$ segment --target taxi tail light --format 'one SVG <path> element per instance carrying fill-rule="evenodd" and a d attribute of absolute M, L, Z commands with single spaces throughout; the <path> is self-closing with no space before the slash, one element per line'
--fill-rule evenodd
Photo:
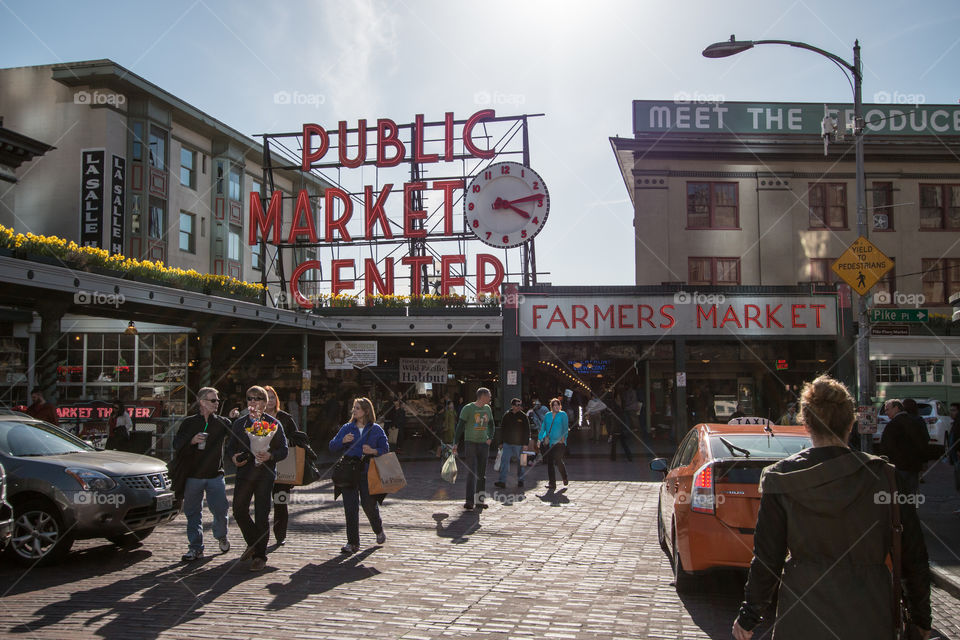
<path fill-rule="evenodd" d="M 713 466 L 708 463 L 699 469 L 694 477 L 691 496 L 691 510 L 695 512 L 711 514 L 716 514 L 716 505 Z"/>

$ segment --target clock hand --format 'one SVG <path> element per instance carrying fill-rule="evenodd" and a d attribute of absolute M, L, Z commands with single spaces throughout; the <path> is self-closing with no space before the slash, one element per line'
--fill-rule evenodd
<path fill-rule="evenodd" d="M 517 199 L 510 201 L 506 201 L 511 204 L 515 204 L 527 202 L 534 200 L 542 200 L 544 194 L 535 194 L 533 195 Z"/>
<path fill-rule="evenodd" d="M 498 197 L 494 202 L 492 206 L 493 209 L 511 209 L 523 217 L 529 220 L 530 215 L 525 212 L 517 207 L 513 206 L 510 202 L 502 198 Z"/>

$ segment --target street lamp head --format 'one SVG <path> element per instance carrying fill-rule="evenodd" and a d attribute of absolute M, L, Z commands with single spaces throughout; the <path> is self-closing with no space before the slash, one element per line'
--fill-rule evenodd
<path fill-rule="evenodd" d="M 702 56 L 709 58 L 719 58 L 731 56 L 752 48 L 754 45 L 754 41 L 737 41 L 734 35 L 731 35 L 729 41 L 715 43 L 710 45 L 702 51 Z"/>

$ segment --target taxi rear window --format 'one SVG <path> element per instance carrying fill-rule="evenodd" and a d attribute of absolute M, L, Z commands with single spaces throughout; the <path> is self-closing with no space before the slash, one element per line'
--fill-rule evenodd
<path fill-rule="evenodd" d="M 789 456 L 812 446 L 811 438 L 803 436 L 769 436 L 765 434 L 726 434 L 728 435 L 710 437 L 711 451 L 714 457 L 744 457 L 781 458 Z M 723 442 L 721 438 L 735 447 L 732 451 Z M 749 457 L 745 452 L 749 452 Z"/>

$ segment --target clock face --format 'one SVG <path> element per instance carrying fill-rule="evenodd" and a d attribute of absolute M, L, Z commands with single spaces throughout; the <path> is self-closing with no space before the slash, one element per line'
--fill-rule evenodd
<path fill-rule="evenodd" d="M 532 239 L 542 228 L 547 218 L 550 204 L 548 191 L 540 176 L 530 168 L 516 162 L 500 162 L 489 166 L 474 177 L 467 187 L 464 203 L 465 224 L 482 242 L 495 247 L 506 248 L 518 246 Z"/>

